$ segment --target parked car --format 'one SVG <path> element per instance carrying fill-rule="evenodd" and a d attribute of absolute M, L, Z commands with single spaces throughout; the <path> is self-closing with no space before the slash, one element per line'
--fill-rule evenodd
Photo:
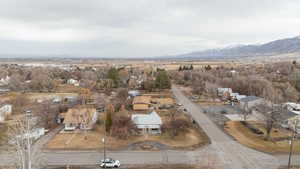
<path fill-rule="evenodd" d="M 101 162 L 100 167 L 105 168 L 105 167 L 108 168 L 119 168 L 120 166 L 120 161 L 118 160 L 114 160 L 111 158 L 106 158 L 105 160 L 101 160 Z"/>
<path fill-rule="evenodd" d="M 181 103 L 177 103 L 176 102 L 177 106 L 182 106 L 182 104 Z"/>
<path fill-rule="evenodd" d="M 159 109 L 169 109 L 173 107 L 175 107 L 171 104 L 166 104 L 164 105 L 159 107 Z"/>

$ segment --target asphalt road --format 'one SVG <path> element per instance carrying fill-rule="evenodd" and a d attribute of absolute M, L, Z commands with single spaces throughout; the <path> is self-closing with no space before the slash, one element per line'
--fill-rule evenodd
<path fill-rule="evenodd" d="M 193 103 L 186 97 L 182 93 L 178 88 L 174 87 L 172 89 L 175 96 L 178 102 L 185 106 L 185 107 L 193 118 L 202 128 L 210 138 L 212 143 L 209 147 L 214 154 L 216 159 L 217 166 L 226 169 L 226 168 L 237 169 L 277 169 L 280 165 L 277 159 L 271 155 L 259 152 L 248 148 L 243 146 L 235 141 L 234 141 L 213 123 L 203 112 L 203 110 Z"/>
<path fill-rule="evenodd" d="M 177 88 L 173 87 L 172 90 L 179 103 L 183 104 L 194 119 L 203 129 L 211 139 L 212 144 L 194 151 L 152 151 L 148 152 L 144 151 L 120 151 L 108 152 L 107 156 L 120 160 L 122 164 L 126 165 L 143 164 L 200 164 L 213 167 L 220 169 L 278 169 L 279 166 L 287 164 L 287 155 L 280 155 L 274 156 L 264 153 L 259 152 L 241 145 L 235 141 L 216 126 L 203 112 L 201 108 L 193 103 L 187 98 Z M 99 163 L 100 159 L 103 159 L 103 153 L 94 151 L 48 151 L 42 153 L 38 160 L 50 165 L 94 165 Z M 15 156 L 5 153 L 0 153 L 0 165 L 8 165 L 14 162 Z M 293 159 L 293 165 L 300 164 L 300 155 L 295 155 Z"/>

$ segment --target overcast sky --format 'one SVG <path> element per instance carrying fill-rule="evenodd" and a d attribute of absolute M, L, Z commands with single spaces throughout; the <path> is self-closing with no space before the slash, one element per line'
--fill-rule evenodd
<path fill-rule="evenodd" d="M 300 0 L 295 0 L 0 0 L 0 55 L 12 56 L 16 55 L 37 56 L 41 55 L 46 56 L 99 57 L 146 57 L 179 54 L 207 49 L 224 47 L 241 44 L 262 43 L 278 39 L 296 36 L 300 35 Z"/>

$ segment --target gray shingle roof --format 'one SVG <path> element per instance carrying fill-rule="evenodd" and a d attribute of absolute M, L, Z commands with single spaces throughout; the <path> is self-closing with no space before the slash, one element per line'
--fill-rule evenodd
<path fill-rule="evenodd" d="M 133 122 L 137 125 L 161 125 L 162 123 L 160 116 L 155 112 L 153 111 L 152 113 L 148 114 L 133 114 L 131 118 L 132 118 Z"/>
<path fill-rule="evenodd" d="M 239 100 L 242 102 L 249 102 L 254 101 L 260 99 L 259 97 L 253 96 L 248 96 Z"/>

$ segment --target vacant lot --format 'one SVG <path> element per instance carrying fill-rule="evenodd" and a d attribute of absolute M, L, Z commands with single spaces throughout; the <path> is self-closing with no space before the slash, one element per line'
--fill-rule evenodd
<path fill-rule="evenodd" d="M 238 121 L 228 121 L 225 126 L 225 130 L 231 135 L 239 142 L 242 144 L 260 151 L 272 153 L 285 153 L 289 152 L 289 144 L 287 140 L 283 140 L 284 138 L 288 138 L 289 133 L 282 132 L 278 129 L 274 129 L 271 134 L 273 141 L 268 141 L 264 140 L 264 134 L 257 134 L 255 133 L 247 127 L 240 122 Z M 294 152 L 300 152 L 300 141 L 296 141 L 294 144 Z M 261 126 L 260 124 L 253 123 L 253 126 L 256 126 L 260 131 L 265 132 L 265 131 Z M 278 140 L 280 141 L 275 141 Z"/>

